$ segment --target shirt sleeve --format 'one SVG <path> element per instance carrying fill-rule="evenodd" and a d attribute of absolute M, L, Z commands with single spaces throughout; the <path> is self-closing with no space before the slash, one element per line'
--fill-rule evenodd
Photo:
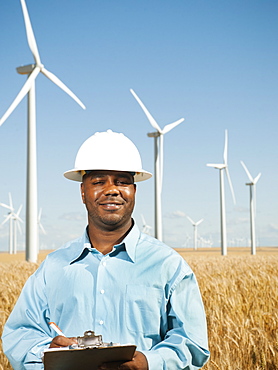
<path fill-rule="evenodd" d="M 163 340 L 148 351 L 142 351 L 148 360 L 149 370 L 165 370 L 169 369 L 182 370 L 193 370 L 200 369 L 207 361 L 209 357 L 207 334 L 207 326 L 205 313 L 202 300 L 197 282 L 194 274 L 191 272 L 182 278 L 182 279 L 172 290 L 168 304 L 168 330 Z"/>
<path fill-rule="evenodd" d="M 49 320 L 49 316 L 47 302 L 45 295 L 45 285 L 43 275 L 43 263 L 38 270 L 28 279 L 22 291 L 16 304 L 5 325 L 2 338 L 4 353 L 8 358 L 14 370 L 26 370 L 30 369 L 35 370 L 43 369 L 42 356 L 44 348 L 48 346 L 52 339 L 48 324 Z"/>

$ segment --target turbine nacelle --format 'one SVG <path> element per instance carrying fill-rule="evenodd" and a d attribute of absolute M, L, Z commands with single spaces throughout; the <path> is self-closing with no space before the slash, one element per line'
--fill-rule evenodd
<path fill-rule="evenodd" d="M 200 219 L 199 221 L 195 222 L 188 216 L 186 216 L 190 222 L 191 222 L 194 227 L 199 225 L 200 223 L 204 221 L 204 219 Z"/>
<path fill-rule="evenodd" d="M 37 67 L 41 67 L 35 64 L 28 64 L 30 65 L 21 66 L 16 68 L 17 72 L 20 74 L 24 75 L 32 73 L 32 71 Z M 41 65 L 42 67 L 44 66 L 42 65 Z"/>
<path fill-rule="evenodd" d="M 225 164 L 207 164 L 208 167 L 213 167 L 213 168 L 221 170 L 222 169 L 226 168 L 228 166 Z"/>
<path fill-rule="evenodd" d="M 259 173 L 254 179 L 251 175 L 243 161 L 240 161 L 240 162 L 242 165 L 250 181 L 250 183 L 246 183 L 246 185 L 256 185 L 256 184 L 261 176 L 261 173 Z"/>

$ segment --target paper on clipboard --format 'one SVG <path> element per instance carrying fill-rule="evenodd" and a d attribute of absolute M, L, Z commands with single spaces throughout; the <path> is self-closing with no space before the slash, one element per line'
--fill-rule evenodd
<path fill-rule="evenodd" d="M 83 348 L 65 349 L 61 348 L 53 350 L 46 350 L 44 354 L 44 369 L 47 370 L 97 370 L 98 366 L 105 362 L 113 362 L 115 361 L 124 362 L 132 360 L 136 347 L 135 345 L 121 345 L 117 346 L 100 347 L 88 348 Z"/>

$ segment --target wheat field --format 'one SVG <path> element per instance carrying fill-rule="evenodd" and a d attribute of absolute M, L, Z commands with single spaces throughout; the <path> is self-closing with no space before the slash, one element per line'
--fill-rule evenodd
<path fill-rule="evenodd" d="M 231 254 L 228 249 L 228 256 L 221 256 L 219 250 L 197 251 L 190 252 L 179 250 L 180 254 L 185 258 L 196 274 L 200 287 L 207 315 L 209 340 L 211 355 L 209 362 L 204 366 L 202 370 L 278 370 L 278 248 L 266 249 L 261 248 L 256 256 L 251 256 L 247 250 L 236 251 L 234 248 Z M 15 303 L 23 285 L 27 278 L 39 265 L 23 262 L 24 256 L 18 257 L 13 260 L 5 259 L 0 253 L 0 312 L 0 333 L 2 333 L 4 323 Z M 12 369 L 2 351 L 2 347 L 0 345 L 0 370 L 8 370 Z M 43 254 L 40 259 L 44 258 Z"/>

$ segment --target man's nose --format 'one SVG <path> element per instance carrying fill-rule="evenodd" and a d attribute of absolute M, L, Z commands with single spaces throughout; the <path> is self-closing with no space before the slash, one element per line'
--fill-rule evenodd
<path fill-rule="evenodd" d="M 109 182 L 106 187 L 105 190 L 105 195 L 118 195 L 120 192 L 117 186 L 114 182 Z"/>

